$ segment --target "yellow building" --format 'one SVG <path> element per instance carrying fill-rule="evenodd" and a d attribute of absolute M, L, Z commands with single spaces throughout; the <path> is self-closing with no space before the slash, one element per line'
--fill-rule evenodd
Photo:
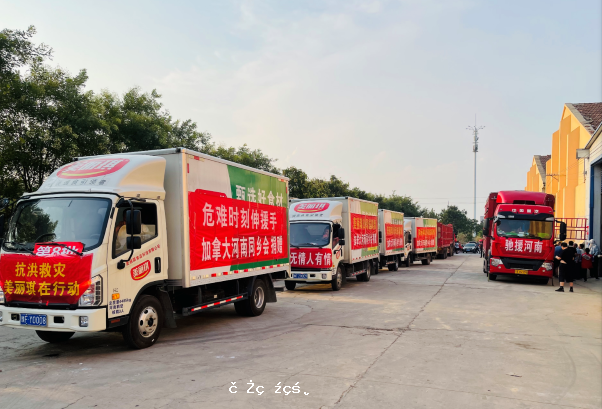
<path fill-rule="evenodd" d="M 533 159 L 531 168 L 527 174 L 527 184 L 525 188 L 526 191 L 541 192 L 545 192 L 546 180 L 546 164 L 550 159 L 552 155 L 535 155 Z"/>
<path fill-rule="evenodd" d="M 536 155 L 533 160 L 531 168 L 527 174 L 526 191 L 544 191 L 555 195 L 556 200 L 555 213 L 556 218 L 585 218 L 589 216 L 588 189 L 586 181 L 588 169 L 585 168 L 587 158 L 577 158 L 577 149 L 584 149 L 599 124 L 598 116 L 602 111 L 602 103 L 581 103 L 575 104 L 565 103 L 563 110 L 559 128 L 552 136 L 552 149 L 548 159 L 542 167 L 543 158 L 548 157 Z"/>

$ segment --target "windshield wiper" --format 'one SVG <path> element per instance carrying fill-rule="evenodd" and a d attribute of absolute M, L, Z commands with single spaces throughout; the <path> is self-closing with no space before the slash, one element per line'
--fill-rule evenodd
<path fill-rule="evenodd" d="M 14 249 L 18 251 L 22 251 L 26 252 L 35 256 L 35 253 L 24 245 L 24 244 L 13 241 L 5 241 L 4 244 L 9 244 L 14 246 L 15 247 Z"/>
<path fill-rule="evenodd" d="M 47 244 L 60 247 L 65 248 L 80 256 L 83 256 L 83 253 L 77 251 L 71 248 L 64 244 L 52 241 L 48 242 L 38 243 L 36 243 L 42 245 Z"/>

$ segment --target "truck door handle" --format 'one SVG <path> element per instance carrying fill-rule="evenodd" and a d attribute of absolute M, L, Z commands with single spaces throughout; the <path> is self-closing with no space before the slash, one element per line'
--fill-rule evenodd
<path fill-rule="evenodd" d="M 161 274 L 161 259 L 160 257 L 156 257 L 155 260 L 155 273 L 159 274 L 160 272 Z"/>

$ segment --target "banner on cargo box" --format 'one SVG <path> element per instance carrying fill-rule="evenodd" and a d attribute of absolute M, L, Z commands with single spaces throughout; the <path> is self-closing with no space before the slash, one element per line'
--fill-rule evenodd
<path fill-rule="evenodd" d="M 392 212 L 385 212 L 385 249 L 388 251 L 399 250 L 403 250 L 404 246 L 404 223 L 403 214 Z M 388 214 L 391 220 L 386 220 L 389 219 Z"/>
<path fill-rule="evenodd" d="M 361 250 L 361 256 L 364 256 L 377 253 L 378 249 L 378 205 L 371 203 L 350 199 L 351 247 L 352 251 L 357 250 Z"/>
<path fill-rule="evenodd" d="M 77 304 L 80 297 L 90 287 L 92 255 L 81 256 L 73 255 L 62 255 L 50 254 L 37 256 L 22 254 L 10 254 L 4 253 L 0 259 L 0 285 L 2 286 L 7 302 L 18 301 L 37 303 L 44 305 L 53 304 Z"/>
<path fill-rule="evenodd" d="M 437 225 L 436 220 L 430 219 L 416 219 L 416 236 L 414 239 L 415 250 L 418 252 L 423 251 L 436 251 Z M 419 226 L 420 223 L 423 226 Z"/>
<path fill-rule="evenodd" d="M 313 268 L 318 269 L 332 267 L 332 250 L 328 248 L 292 248 L 290 252 L 291 267 Z"/>
<path fill-rule="evenodd" d="M 194 160 L 189 160 L 188 189 L 190 245 L 190 271 L 215 268 L 228 271 L 289 263 L 287 206 L 288 200 L 286 181 L 280 179 L 213 161 L 199 158 Z"/>

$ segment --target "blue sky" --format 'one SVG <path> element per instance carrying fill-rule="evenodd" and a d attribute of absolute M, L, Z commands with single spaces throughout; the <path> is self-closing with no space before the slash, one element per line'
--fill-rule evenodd
<path fill-rule="evenodd" d="M 548 1 L 405 0 L 391 1 L 325 1 L 256 1 L 84 2 L 0 1 L 0 27 L 15 29 L 35 25 L 39 32 L 35 40 L 54 47 L 54 63 L 75 73 L 82 68 L 88 69 L 90 90 L 108 89 L 120 93 L 135 85 L 145 90 L 157 89 L 174 118 L 191 119 L 225 145 L 247 144 L 277 159 L 278 167 L 298 166 L 314 177 L 338 176 L 354 185 L 371 192 L 408 194 L 425 206 L 439 210 L 450 203 L 472 212 L 473 176 L 472 134 L 465 127 L 473 124 L 476 113 L 478 124 L 483 126 L 478 160 L 477 215 L 481 215 L 485 197 L 489 191 L 524 188 L 533 154 L 550 154 L 552 133 L 557 129 L 564 102 L 601 102 L 601 11 L 600 0 Z"/>

